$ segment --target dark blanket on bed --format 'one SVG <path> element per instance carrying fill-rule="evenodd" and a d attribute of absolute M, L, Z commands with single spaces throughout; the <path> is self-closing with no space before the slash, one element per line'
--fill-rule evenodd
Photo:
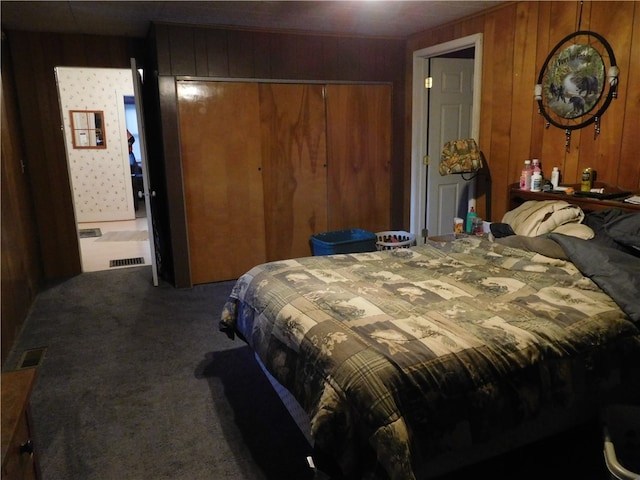
<path fill-rule="evenodd" d="M 582 403 L 597 406 L 623 392 L 637 394 L 637 367 L 640 363 L 640 331 L 618 304 L 570 262 L 487 241 L 477 236 L 449 242 L 383 252 L 303 258 L 263 264 L 252 269 L 239 279 L 222 313 L 220 328 L 230 336 L 241 334 L 275 378 L 295 396 L 311 419 L 311 433 L 317 446 L 337 459 L 346 475 L 358 479 L 366 475 L 411 480 L 423 462 L 446 452 L 482 443 L 525 422 L 535 421 L 544 412 L 569 410 Z"/>
<path fill-rule="evenodd" d="M 640 258 L 611 247 L 602 247 L 588 240 L 557 234 L 551 234 L 550 238 L 559 244 L 566 254 L 585 276 L 593 280 L 599 287 L 613 298 L 616 302 L 628 315 L 633 322 L 640 322 Z"/>

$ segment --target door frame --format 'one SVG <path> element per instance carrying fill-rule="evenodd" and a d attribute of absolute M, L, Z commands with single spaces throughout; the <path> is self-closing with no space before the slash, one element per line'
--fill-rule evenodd
<path fill-rule="evenodd" d="M 71 200 L 75 232 L 78 239 L 77 252 L 80 262 L 80 273 L 85 273 L 82 245 L 79 235 L 79 223 L 85 223 L 78 220 L 77 201 L 73 188 L 73 180 L 70 162 L 69 142 L 67 138 L 70 133 L 66 127 L 65 115 L 66 115 L 60 91 L 59 69 L 97 70 L 110 70 L 131 73 L 131 68 L 107 67 L 91 67 L 83 66 L 77 67 L 64 65 L 54 66 L 54 74 L 64 147 L 69 182 L 71 189 Z M 139 129 L 139 136 L 141 143 L 141 166 L 148 177 L 148 168 L 146 151 L 143 147 L 146 133 L 143 125 L 140 121 L 140 115 L 138 111 L 138 105 L 141 100 L 141 93 L 136 91 L 135 75 L 133 76 L 130 89 L 119 85 L 113 92 L 117 107 L 118 125 L 113 129 L 126 127 L 124 97 L 134 97 L 136 105 L 136 111 Z M 155 233 L 152 227 L 151 217 L 147 216 L 151 262 L 152 266 L 152 279 L 154 286 L 158 286 L 157 266 L 154 245 Z M 130 171 L 129 158 L 125 134 L 124 138 L 125 142 L 121 142 L 123 170 L 125 177 L 129 179 Z M 118 219 L 108 219 L 92 221 L 89 223 L 96 223 L 114 221 L 136 221 L 135 211 L 132 206 L 132 218 Z M 133 189 L 130 181 L 124 181 L 126 198 L 133 198 Z M 111 135 L 113 143 L 116 135 Z M 148 208 L 146 214 L 150 215 Z M 102 271 L 108 271 L 107 267 Z M 146 201 L 146 206 L 150 203 Z"/>
<path fill-rule="evenodd" d="M 426 227 L 426 213 L 427 187 L 426 183 L 427 167 L 424 162 L 427 152 L 427 144 L 429 123 L 427 102 L 428 96 L 425 86 L 425 79 L 428 75 L 430 58 L 473 47 L 475 49 L 474 56 L 473 105 L 471 132 L 472 138 L 479 139 L 482 74 L 482 56 L 483 34 L 478 33 L 422 49 L 413 52 L 412 112 L 411 182 L 410 211 L 410 231 L 415 234 L 418 244 L 423 243 L 423 231 Z"/>

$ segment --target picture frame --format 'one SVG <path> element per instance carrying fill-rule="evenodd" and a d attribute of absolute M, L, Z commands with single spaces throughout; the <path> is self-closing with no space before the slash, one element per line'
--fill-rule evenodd
<path fill-rule="evenodd" d="M 591 31 L 577 31 L 562 39 L 552 50 L 542 66 L 537 82 L 536 98 L 540 112 L 549 124 L 568 131 L 584 127 L 599 120 L 616 94 L 617 84 L 617 74 L 612 78 L 612 72 L 617 72 L 616 62 L 614 53 L 607 41 L 601 35 Z"/>

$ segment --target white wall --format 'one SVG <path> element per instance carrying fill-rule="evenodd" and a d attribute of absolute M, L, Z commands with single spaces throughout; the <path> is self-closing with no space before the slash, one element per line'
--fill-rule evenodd
<path fill-rule="evenodd" d="M 124 95 L 133 95 L 133 82 L 131 70 L 125 69 L 112 69 L 57 67 L 56 72 L 60 102 L 74 203 L 77 223 L 135 219 L 135 215 L 128 152 L 124 106 Z M 69 110 L 102 110 L 104 114 L 104 126 L 107 149 L 73 149 Z"/>

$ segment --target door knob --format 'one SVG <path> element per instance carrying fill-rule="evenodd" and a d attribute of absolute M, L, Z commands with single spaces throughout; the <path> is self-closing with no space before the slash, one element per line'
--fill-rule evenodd
<path fill-rule="evenodd" d="M 27 440 L 26 442 L 20 445 L 19 450 L 21 454 L 25 453 L 30 454 L 32 454 L 34 450 L 33 448 L 33 444 L 31 440 Z"/>

